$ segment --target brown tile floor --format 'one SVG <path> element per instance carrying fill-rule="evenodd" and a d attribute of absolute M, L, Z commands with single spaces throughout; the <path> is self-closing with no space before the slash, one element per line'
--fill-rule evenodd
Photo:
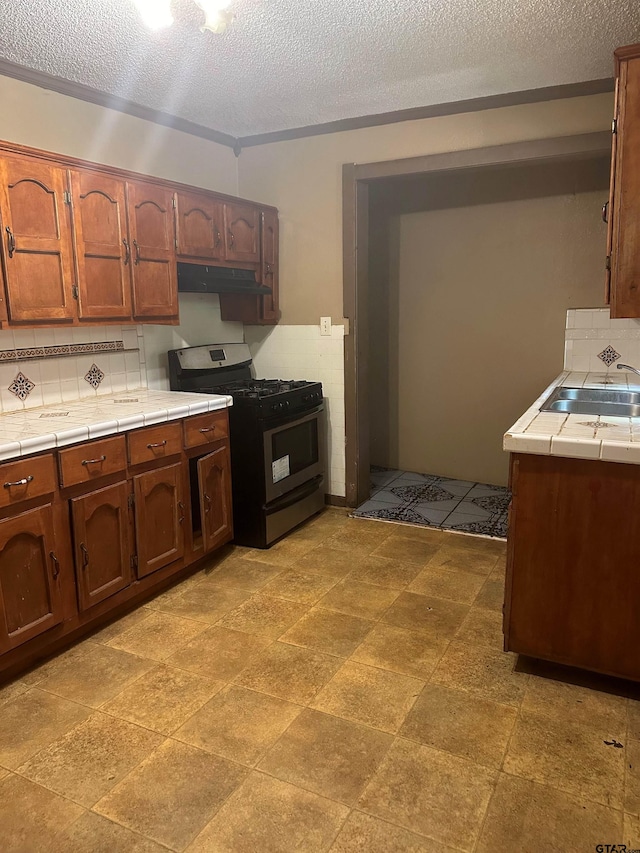
<path fill-rule="evenodd" d="M 330 509 L 266 553 L 230 547 L 207 568 L 0 691 L 0 852 L 5 853 L 224 853 L 435 853 L 504 851 L 586 853 L 602 843 L 640 847 L 640 706 L 630 685 L 517 659 L 500 648 L 505 549 L 503 542 L 347 517 L 344 511 Z"/>

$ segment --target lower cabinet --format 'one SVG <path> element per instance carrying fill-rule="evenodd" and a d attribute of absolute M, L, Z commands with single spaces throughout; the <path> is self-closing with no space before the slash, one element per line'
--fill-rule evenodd
<path fill-rule="evenodd" d="M 197 460 L 200 509 L 204 550 L 208 552 L 231 538 L 232 532 L 230 454 L 226 443 L 207 455 Z"/>
<path fill-rule="evenodd" d="M 640 645 L 637 641 L 638 606 L 640 591 L 640 465 L 531 454 L 511 454 L 512 502 L 509 527 L 504 622 L 505 650 L 640 682 Z"/>
<path fill-rule="evenodd" d="M 59 583 L 60 564 L 54 549 L 54 534 L 52 504 L 47 504 L 0 521 L 0 607 L 2 611 L 2 620 L 0 626 L 0 652 L 5 652 L 39 635 L 63 621 L 62 598 Z"/>
<path fill-rule="evenodd" d="M 79 608 L 84 611 L 128 586 L 132 578 L 131 525 L 129 507 L 130 491 L 126 480 L 71 500 L 71 512 L 73 532 L 73 543 Z"/>
<path fill-rule="evenodd" d="M 233 538 L 228 416 L 222 411 L 132 431 L 124 436 L 103 438 L 57 451 L 0 464 L 0 674 L 14 673 L 61 646 L 68 635 L 78 636 L 123 609 L 134 599 L 138 602 L 165 586 L 171 578 Z M 2 481 L 12 489 L 1 489 Z"/>
<path fill-rule="evenodd" d="M 184 531 L 185 509 L 182 491 L 183 463 L 177 463 L 134 476 L 135 514 L 137 557 L 137 577 L 144 577 L 184 557 Z"/>

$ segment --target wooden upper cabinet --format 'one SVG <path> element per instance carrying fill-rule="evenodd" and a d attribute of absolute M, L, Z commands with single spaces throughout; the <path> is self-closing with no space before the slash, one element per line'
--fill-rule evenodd
<path fill-rule="evenodd" d="M 226 443 L 208 455 L 197 461 L 201 519 L 205 553 L 210 550 L 232 539 L 231 482 L 229 445 Z"/>
<path fill-rule="evenodd" d="M 143 577 L 182 558 L 184 554 L 184 506 L 182 492 L 183 465 L 179 463 L 173 465 L 162 467 L 134 477 L 136 539 L 138 562 L 138 576 Z"/>
<path fill-rule="evenodd" d="M 174 194 L 170 188 L 145 182 L 127 182 L 127 191 L 129 230 L 131 241 L 133 292 L 133 314 L 136 319 L 177 319 L 178 312 L 177 275 L 174 214 Z"/>
<path fill-rule="evenodd" d="M 63 618 L 63 608 L 59 582 L 60 568 L 54 548 L 53 518 L 51 504 L 43 506 L 0 521 L 0 653 L 14 648 L 62 622 Z"/>
<path fill-rule="evenodd" d="M 99 172 L 84 170 L 71 172 L 71 178 L 79 295 L 78 313 L 80 318 L 94 319 L 103 318 L 125 319 L 131 317 L 131 249 L 127 229 L 125 187 L 125 182 Z"/>
<path fill-rule="evenodd" d="M 68 201 L 68 171 L 46 161 L 24 156 L 6 156 L 0 160 L 0 214 L 2 222 L 2 252 L 4 260 L 9 319 L 18 322 L 58 321 L 71 320 L 75 316 L 72 235 Z"/>
<path fill-rule="evenodd" d="M 249 204 L 235 203 L 224 203 L 225 256 L 228 261 L 236 261 L 250 263 L 260 263 L 260 217 L 258 208 Z"/>
<path fill-rule="evenodd" d="M 277 211 L 264 209 L 261 213 L 261 263 L 262 283 L 271 288 L 271 295 L 263 295 L 262 300 L 262 313 L 261 322 L 265 324 L 277 323 L 280 317 L 279 304 L 279 225 Z"/>
<path fill-rule="evenodd" d="M 640 318 L 640 44 L 620 49 L 615 52 L 617 73 L 616 98 L 613 132 L 611 192 L 608 213 L 609 222 L 608 255 L 607 265 L 609 269 L 608 282 L 612 318 Z"/>
<path fill-rule="evenodd" d="M 73 527 L 73 538 L 79 606 L 81 610 L 85 610 L 128 586 L 131 581 L 131 524 L 128 504 L 129 492 L 128 482 L 124 481 L 71 500 Z"/>
<path fill-rule="evenodd" d="M 193 258 L 212 259 L 220 259 L 224 257 L 225 249 L 223 235 L 224 228 L 222 204 L 209 194 L 178 192 L 175 197 L 176 201 L 177 254 Z"/>

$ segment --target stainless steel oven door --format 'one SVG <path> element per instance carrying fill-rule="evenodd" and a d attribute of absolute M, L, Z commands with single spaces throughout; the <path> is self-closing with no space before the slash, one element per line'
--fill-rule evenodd
<path fill-rule="evenodd" d="M 267 504 L 293 490 L 320 474 L 324 474 L 325 462 L 325 418 L 324 405 L 307 414 L 292 417 L 286 421 L 278 421 L 278 425 L 265 430 L 263 434 L 266 490 L 266 500 Z"/>

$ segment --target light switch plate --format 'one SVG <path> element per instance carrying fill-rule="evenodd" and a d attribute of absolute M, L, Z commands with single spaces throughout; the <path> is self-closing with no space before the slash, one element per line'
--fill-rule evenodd
<path fill-rule="evenodd" d="M 320 334 L 324 336 L 330 336 L 332 327 L 331 317 L 320 317 Z"/>

